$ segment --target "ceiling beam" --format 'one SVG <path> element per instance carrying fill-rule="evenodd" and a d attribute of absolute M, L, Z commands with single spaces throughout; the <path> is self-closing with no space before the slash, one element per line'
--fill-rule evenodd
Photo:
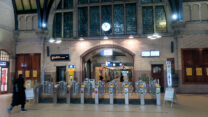
<path fill-rule="evenodd" d="M 15 0 L 12 0 L 14 12 L 15 24 L 15 30 L 18 30 L 18 21 L 17 8 Z"/>

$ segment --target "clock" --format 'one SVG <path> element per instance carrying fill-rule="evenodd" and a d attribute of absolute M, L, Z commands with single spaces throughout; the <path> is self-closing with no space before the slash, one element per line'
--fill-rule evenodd
<path fill-rule="evenodd" d="M 104 22 L 102 25 L 102 30 L 105 31 L 109 31 L 111 27 L 111 26 L 108 22 Z"/>

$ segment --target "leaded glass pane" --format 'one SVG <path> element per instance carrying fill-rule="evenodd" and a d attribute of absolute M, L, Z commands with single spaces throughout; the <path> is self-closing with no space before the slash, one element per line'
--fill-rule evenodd
<path fill-rule="evenodd" d="M 64 0 L 64 9 L 72 9 L 73 7 L 73 0 Z"/>
<path fill-rule="evenodd" d="M 30 10 L 31 9 L 30 6 L 29 0 L 22 0 L 24 8 L 24 10 Z"/>
<path fill-rule="evenodd" d="M 142 9 L 142 13 L 143 21 L 142 19 L 143 23 L 143 33 L 146 34 L 153 33 L 154 32 L 154 28 L 153 15 L 153 7 L 151 6 L 147 6 L 149 7 L 143 7 Z"/>
<path fill-rule="evenodd" d="M 63 0 L 60 0 L 59 4 L 58 5 L 57 9 L 62 9 L 62 4 Z"/>
<path fill-rule="evenodd" d="M 36 0 L 30 0 L 32 9 L 37 9 L 37 7 Z"/>
<path fill-rule="evenodd" d="M 79 8 L 78 13 L 79 18 L 78 19 L 78 24 L 79 36 L 88 36 L 88 8 L 86 7 L 81 7 L 83 8 Z"/>
<path fill-rule="evenodd" d="M 100 1 L 98 0 L 90 0 L 90 3 L 98 3 Z"/>
<path fill-rule="evenodd" d="M 122 5 L 115 5 L 114 8 L 114 34 L 124 34 L 124 6 Z"/>
<path fill-rule="evenodd" d="M 73 13 L 69 12 L 65 13 L 64 14 L 64 37 L 67 38 L 73 37 Z"/>
<path fill-rule="evenodd" d="M 87 4 L 88 2 L 88 0 L 79 0 L 79 4 Z"/>
<path fill-rule="evenodd" d="M 102 2 L 112 2 L 112 0 L 102 0 Z"/>
<path fill-rule="evenodd" d="M 62 32 L 61 34 L 62 30 L 62 14 L 60 13 L 56 13 L 58 14 L 55 14 L 53 25 L 53 37 L 63 37 L 61 36 Z"/>
<path fill-rule="evenodd" d="M 100 34 L 100 18 L 99 7 L 90 7 L 90 35 L 92 36 L 96 36 Z"/>
<path fill-rule="evenodd" d="M 137 27 L 136 12 L 136 4 L 127 4 L 126 7 L 126 26 L 127 34 L 135 34 L 137 31 Z"/>
<path fill-rule="evenodd" d="M 156 31 L 159 32 L 166 32 L 167 31 L 166 28 L 167 30 L 166 25 L 166 16 L 164 8 L 164 6 L 156 6 L 155 9 L 155 14 L 156 22 L 155 23 L 156 27 Z"/>
<path fill-rule="evenodd" d="M 23 10 L 22 1 L 20 0 L 15 0 L 16 6 L 18 11 Z"/>
<path fill-rule="evenodd" d="M 42 9 L 44 5 L 44 1 L 46 0 L 40 0 L 40 5 Z"/>
<path fill-rule="evenodd" d="M 154 2 L 162 2 L 162 0 L 154 0 Z"/>
<path fill-rule="evenodd" d="M 108 5 L 106 6 L 102 6 L 102 24 L 101 25 L 106 22 L 110 24 L 111 26 L 112 27 L 112 10 L 112 6 Z M 110 30 L 108 31 L 102 31 L 104 35 L 111 35 L 112 33 L 112 28 Z"/>
<path fill-rule="evenodd" d="M 152 3 L 154 1 L 152 0 L 141 0 L 142 3 Z"/>

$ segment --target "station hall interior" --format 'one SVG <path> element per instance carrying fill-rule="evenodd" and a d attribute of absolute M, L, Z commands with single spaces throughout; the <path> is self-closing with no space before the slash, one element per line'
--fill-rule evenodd
<path fill-rule="evenodd" d="M 208 74 L 208 0 L 0 0 L 0 117 L 29 117 L 37 116 L 44 117 L 49 116 L 53 117 L 62 116 L 110 116 L 142 116 L 146 117 L 150 116 L 163 117 L 193 117 L 197 116 L 204 117 L 208 115 Z M 20 75 L 23 77 L 26 96 L 27 101 L 25 107 L 28 111 L 22 114 L 19 106 L 15 106 L 9 115 L 8 108 L 12 102 L 12 98 L 15 88 L 14 82 Z"/>

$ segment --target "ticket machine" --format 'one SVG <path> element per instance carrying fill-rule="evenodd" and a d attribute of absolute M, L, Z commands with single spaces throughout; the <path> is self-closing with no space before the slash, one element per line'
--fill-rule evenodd
<path fill-rule="evenodd" d="M 76 69 L 76 66 L 74 65 L 68 65 L 68 75 L 69 75 L 67 79 L 67 84 L 71 84 L 72 86 L 72 82 L 74 81 L 74 73 Z"/>
<path fill-rule="evenodd" d="M 145 104 L 144 96 L 145 96 L 147 91 L 146 84 L 144 81 L 140 80 L 135 83 L 136 92 L 140 97 L 140 104 L 143 105 Z"/>

